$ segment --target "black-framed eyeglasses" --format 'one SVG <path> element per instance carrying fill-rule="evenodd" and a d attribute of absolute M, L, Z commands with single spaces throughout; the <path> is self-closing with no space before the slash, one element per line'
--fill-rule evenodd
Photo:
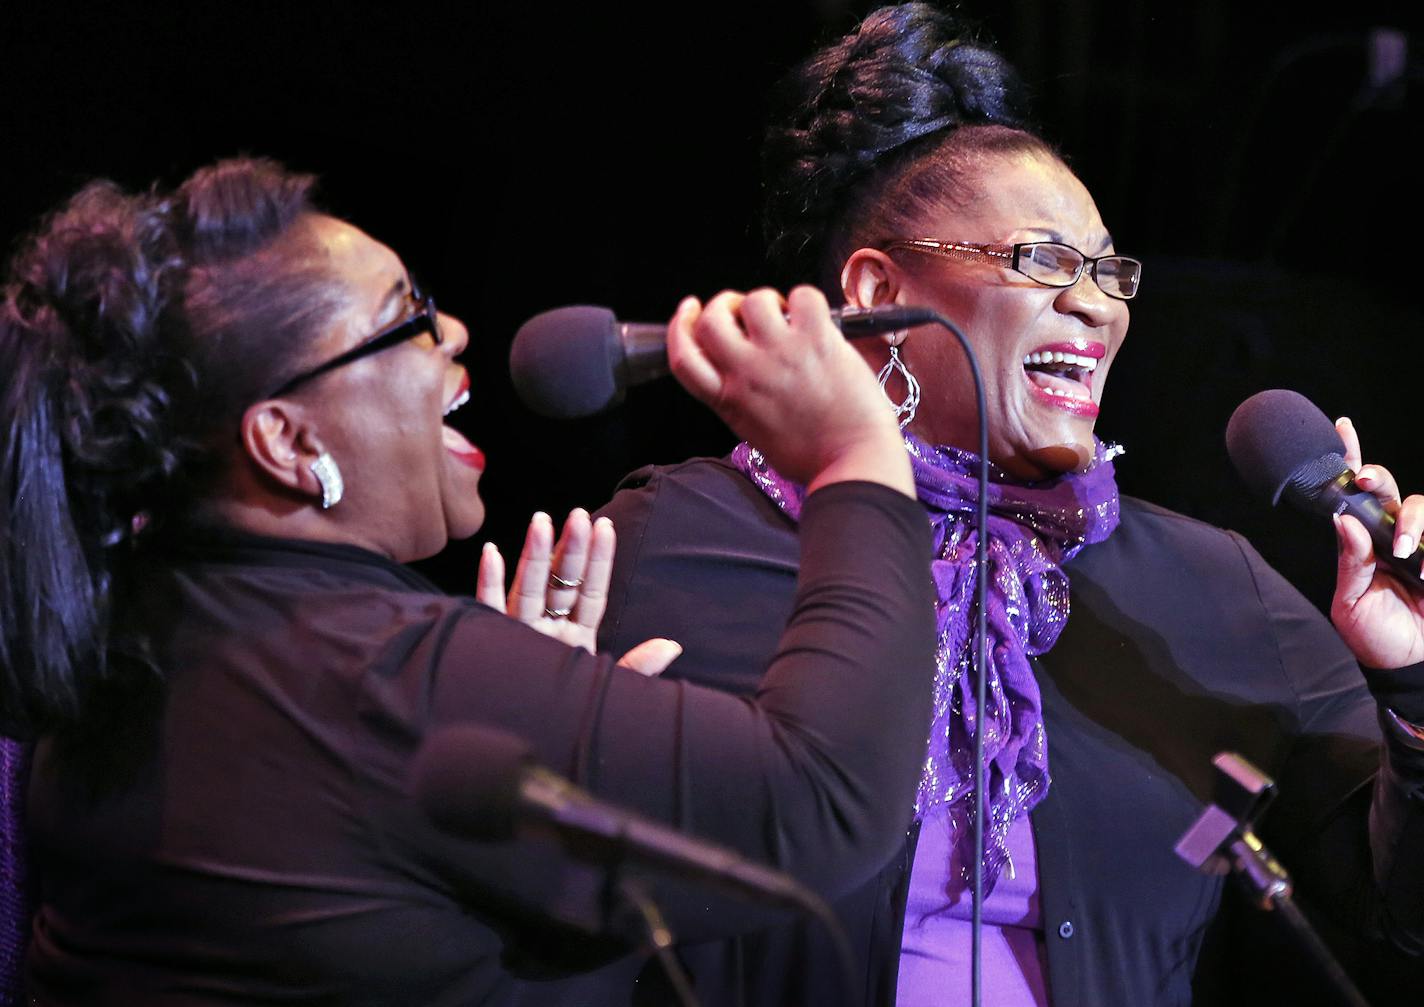
<path fill-rule="evenodd" d="M 952 242 L 920 238 L 895 240 L 883 246 L 882 251 L 902 249 L 961 259 L 989 257 L 1047 287 L 1068 287 L 1077 283 L 1086 267 L 1099 288 L 1110 297 L 1128 301 L 1137 295 L 1143 263 L 1134 258 L 1118 255 L 1090 257 L 1069 245 L 1056 242 L 1033 242 L 1008 245 Z"/>
<path fill-rule="evenodd" d="M 297 387 L 328 372 L 427 333 L 431 334 L 436 346 L 444 341 L 439 325 L 437 308 L 433 297 L 422 293 L 412 280 L 410 299 L 419 306 L 416 313 L 384 329 L 336 357 L 287 380 L 264 398 L 272 398 L 288 394 Z"/>

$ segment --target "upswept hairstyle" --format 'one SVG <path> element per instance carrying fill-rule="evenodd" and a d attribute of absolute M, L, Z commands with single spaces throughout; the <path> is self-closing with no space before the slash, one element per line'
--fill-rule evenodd
<path fill-rule="evenodd" d="M 953 16 L 922 2 L 875 9 L 849 34 L 815 53 L 779 84 L 763 149 L 764 233 L 772 265 L 783 283 L 817 281 L 834 303 L 840 300 L 839 269 L 852 250 L 909 234 L 917 220 L 935 206 L 968 198 L 965 179 L 984 156 L 1023 153 L 1057 154 L 1030 119 L 1028 93 L 1013 67 Z"/>
<path fill-rule="evenodd" d="M 280 375 L 291 371 L 313 332 L 336 304 L 334 286 L 304 257 L 296 223 L 309 210 L 312 181 L 265 160 L 235 159 L 202 169 L 171 193 L 126 194 L 108 181 L 90 184 L 44 221 L 22 244 L 9 265 L 0 306 L 0 734 L 28 738 L 78 723 L 95 688 L 121 689 L 126 678 L 150 680 L 155 672 L 122 610 L 126 591 L 147 543 L 181 520 L 220 471 L 243 409 Z"/>

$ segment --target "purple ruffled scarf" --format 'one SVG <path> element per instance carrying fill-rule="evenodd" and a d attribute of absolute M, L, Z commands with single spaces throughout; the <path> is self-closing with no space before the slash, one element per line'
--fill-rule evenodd
<path fill-rule="evenodd" d="M 1119 523 L 1119 501 L 1111 460 L 1121 449 L 1099 443 L 1088 470 L 1029 485 L 1016 483 L 995 466 L 990 465 L 988 558 L 991 580 L 987 594 L 988 675 L 984 749 L 988 770 L 984 862 L 985 892 L 991 890 L 1006 860 L 1008 826 L 1044 798 L 1050 782 L 1040 692 L 1029 658 L 1048 652 L 1060 635 L 1069 613 L 1069 583 L 1061 566 L 1085 545 L 1105 540 Z M 915 808 L 918 819 L 942 805 L 950 817 L 964 881 L 972 870 L 973 740 L 978 721 L 972 665 L 978 456 L 954 447 L 929 445 L 908 433 L 905 437 L 920 501 L 929 513 L 933 532 L 932 574 L 936 590 L 937 637 L 932 726 Z M 757 450 L 743 442 L 733 452 L 731 461 L 792 519 L 798 521 L 805 488 L 776 474 Z"/>

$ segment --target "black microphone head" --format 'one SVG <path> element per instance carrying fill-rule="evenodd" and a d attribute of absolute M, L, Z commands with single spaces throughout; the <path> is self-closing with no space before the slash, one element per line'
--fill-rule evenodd
<path fill-rule="evenodd" d="M 517 393 L 526 406 L 543 416 L 566 419 L 593 415 L 621 402 L 623 391 L 619 379 L 623 351 L 613 311 L 597 306 L 569 306 L 544 312 L 527 321 L 517 332 L 510 351 L 510 375 Z"/>
<path fill-rule="evenodd" d="M 1276 504 L 1298 470 L 1330 456 L 1341 457 L 1344 446 L 1333 424 L 1320 409 L 1304 396 L 1291 390 L 1276 389 L 1259 392 L 1246 400 L 1231 414 L 1226 433 L 1227 452 L 1237 471 L 1252 491 Z M 1343 468 L 1343 461 L 1336 470 Z"/>
<path fill-rule="evenodd" d="M 501 841 L 514 837 L 522 776 L 530 760 L 530 748 L 523 740 L 503 730 L 461 723 L 437 730 L 422 744 L 413 761 L 410 776 L 411 788 L 424 812 L 442 830 L 476 840 Z"/>

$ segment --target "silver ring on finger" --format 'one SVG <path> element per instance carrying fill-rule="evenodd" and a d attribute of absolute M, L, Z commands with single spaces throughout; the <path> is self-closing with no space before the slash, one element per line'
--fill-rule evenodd
<path fill-rule="evenodd" d="M 567 580 L 563 578 L 551 571 L 549 576 L 548 585 L 553 588 L 574 589 L 580 588 L 585 581 L 581 578 Z"/>
<path fill-rule="evenodd" d="M 545 615 L 551 618 L 564 618 L 570 615 L 573 610 L 572 607 L 557 609 L 546 607 L 544 611 Z"/>

